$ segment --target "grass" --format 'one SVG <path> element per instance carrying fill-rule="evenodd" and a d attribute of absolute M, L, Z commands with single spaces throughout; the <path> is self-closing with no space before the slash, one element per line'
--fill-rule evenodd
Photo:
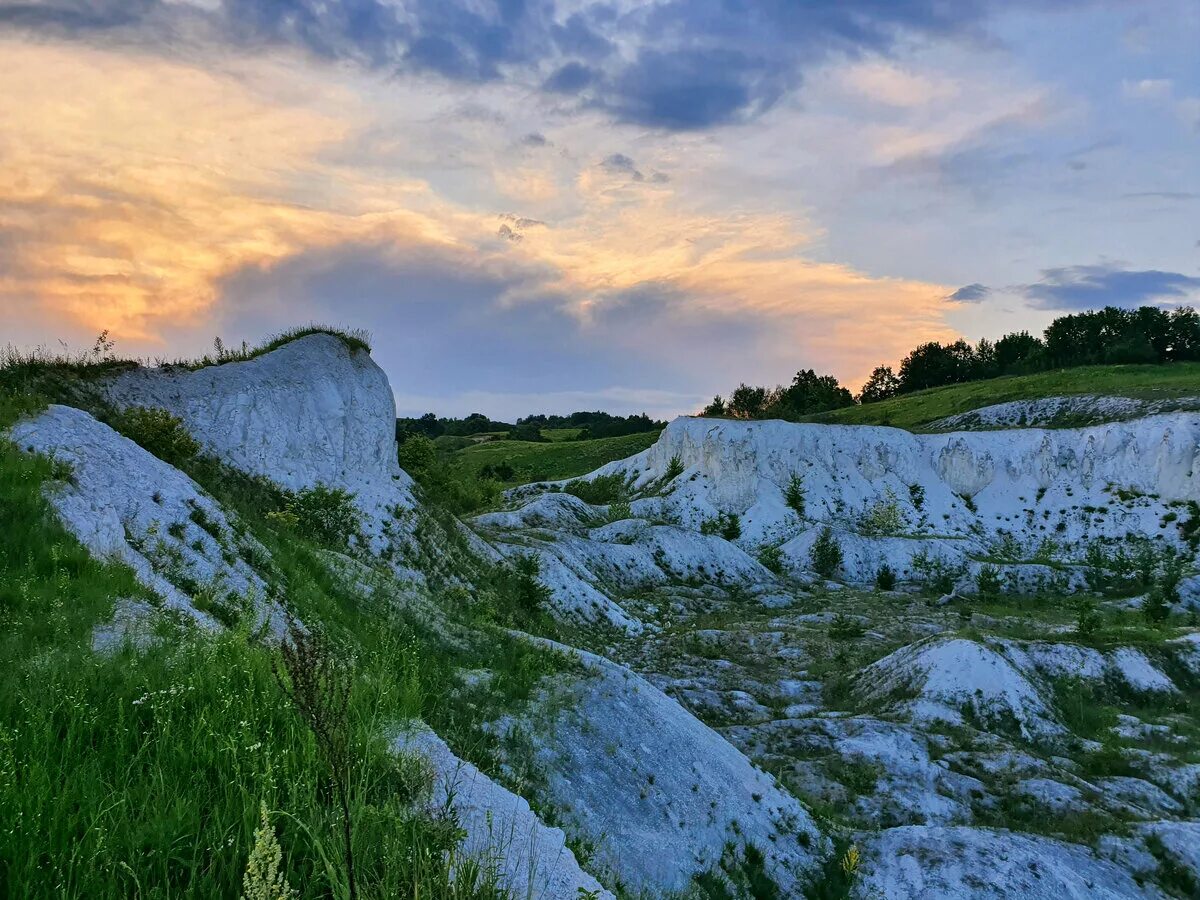
<path fill-rule="evenodd" d="M 0 897 L 237 897 L 263 803 L 282 844 L 284 873 L 301 898 L 346 898 L 349 889 L 340 853 L 339 814 L 330 806 L 329 779 L 311 734 L 291 708 L 274 677 L 275 648 L 241 627 L 207 635 L 166 618 L 156 625 L 160 639 L 148 648 L 98 656 L 91 651 L 92 628 L 110 617 L 118 597 L 158 602 L 123 564 L 94 559 L 57 521 L 45 493 L 72 476 L 67 468 L 48 459 L 24 454 L 0 437 L 0 716 Z M 481 726 L 529 696 L 541 679 L 570 665 L 553 654 L 472 619 L 474 607 L 462 613 L 472 628 L 450 637 L 395 604 L 396 585 L 373 590 L 335 572 L 312 537 L 270 521 L 267 514 L 280 508 L 281 492 L 202 456 L 179 463 L 266 545 L 273 558 L 257 568 L 301 620 L 328 633 L 354 674 L 349 727 L 356 761 L 349 796 L 360 897 L 499 898 L 492 875 L 455 856 L 461 835 L 454 821 L 425 805 L 432 777 L 417 757 L 389 753 L 387 741 L 401 723 L 418 716 L 431 723 L 459 754 L 500 775 L 495 742 Z M 0 369 L 0 430 L 69 392 L 90 366 L 26 357 Z M 486 669 L 494 673 L 487 691 L 465 703 L 453 695 L 457 670 Z M 474 584 L 470 595 L 486 598 L 492 587 Z M 511 598 L 490 600 L 489 615 Z"/>
<path fill-rule="evenodd" d="M 586 474 L 607 463 L 633 455 L 649 447 L 657 440 L 659 432 L 655 431 L 629 435 L 580 441 L 557 440 L 542 443 L 504 440 L 489 442 L 468 447 L 455 454 L 453 458 L 455 465 L 476 474 L 485 466 L 506 463 L 513 469 L 513 477 L 506 482 L 508 486 L 540 481 L 569 479 Z"/>
<path fill-rule="evenodd" d="M 1165 400 L 1200 395 L 1200 363 L 1174 363 L 1163 365 L 1122 365 L 1077 367 L 1022 376 L 1010 376 L 925 390 L 879 402 L 832 411 L 812 417 L 811 421 L 852 425 L 887 425 L 916 431 L 941 418 L 1004 402 L 1068 395 L 1091 394 L 1119 396 L 1148 400 Z"/>

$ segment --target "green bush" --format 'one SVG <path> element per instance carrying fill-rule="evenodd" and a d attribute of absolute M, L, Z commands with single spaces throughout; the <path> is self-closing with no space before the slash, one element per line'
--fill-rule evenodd
<path fill-rule="evenodd" d="M 915 571 L 923 577 L 928 587 L 937 592 L 943 594 L 950 593 L 954 588 L 959 577 L 963 572 L 962 567 L 951 565 L 939 556 L 931 556 L 923 549 L 912 558 L 912 564 Z"/>
<path fill-rule="evenodd" d="M 810 563 L 812 569 L 823 577 L 828 578 L 832 577 L 843 563 L 843 553 L 834 536 L 831 528 L 825 526 L 811 548 Z"/>
<path fill-rule="evenodd" d="M 883 497 L 873 503 L 859 519 L 859 530 L 862 534 L 870 536 L 892 535 L 898 533 L 903 529 L 904 521 L 899 504 L 893 492 L 888 488 Z"/>
<path fill-rule="evenodd" d="M 1102 618 L 1094 602 L 1089 599 L 1084 599 L 1078 605 L 1076 631 L 1081 637 L 1090 637 L 1097 633 L 1103 624 Z"/>
<path fill-rule="evenodd" d="M 607 519 L 611 522 L 623 521 L 632 518 L 631 504 L 627 501 L 620 501 L 609 505 Z"/>
<path fill-rule="evenodd" d="M 608 475 L 597 476 L 591 479 L 577 479 L 567 482 L 563 487 L 564 491 L 577 497 L 590 505 L 607 505 L 628 499 L 629 491 L 624 477 L 618 473 Z"/>
<path fill-rule="evenodd" d="M 834 616 L 829 628 L 829 634 L 832 639 L 839 640 L 857 639 L 865 634 L 865 628 L 858 622 L 839 612 Z"/>
<path fill-rule="evenodd" d="M 332 488 L 324 484 L 319 483 L 313 487 L 290 493 L 287 498 L 284 510 L 268 513 L 268 519 L 278 524 L 302 534 L 318 543 L 338 549 L 347 549 L 352 540 L 361 539 L 360 522 L 360 513 L 353 501 L 355 495 L 341 488 Z"/>
<path fill-rule="evenodd" d="M 670 460 L 665 474 L 664 481 L 669 482 L 673 480 L 683 473 L 684 467 L 681 457 L 678 455 L 673 455 Z"/>
<path fill-rule="evenodd" d="M 896 573 L 886 562 L 878 568 L 875 579 L 875 585 L 878 590 L 885 591 L 889 591 L 894 590 L 897 582 Z"/>
<path fill-rule="evenodd" d="M 200 445 L 184 428 L 182 420 L 162 408 L 130 407 L 111 416 L 109 423 L 113 428 L 163 461 L 178 467 L 188 462 L 200 452 Z"/>
<path fill-rule="evenodd" d="M 999 571 L 996 567 L 989 565 L 984 565 L 979 570 L 976 581 L 977 591 L 980 596 L 989 598 L 997 596 L 1001 593 L 1001 580 Z"/>
<path fill-rule="evenodd" d="M 705 535 L 718 535 L 729 542 L 741 537 L 741 530 L 740 517 L 735 513 L 720 512 L 717 516 L 703 521 L 700 527 L 701 533 Z"/>
<path fill-rule="evenodd" d="M 399 445 L 397 454 L 399 465 L 410 475 L 415 478 L 429 469 L 435 464 L 438 458 L 438 450 L 432 439 L 426 436 L 418 434 L 409 434 L 407 438 Z"/>
<path fill-rule="evenodd" d="M 785 502 L 801 519 L 805 519 L 805 510 L 806 492 L 802 476 L 798 473 L 794 473 L 790 478 L 785 493 Z"/>
<path fill-rule="evenodd" d="M 778 575 L 783 573 L 784 569 L 783 553 L 780 547 L 775 545 L 768 545 L 760 548 L 757 558 L 761 565 L 773 573 Z"/>

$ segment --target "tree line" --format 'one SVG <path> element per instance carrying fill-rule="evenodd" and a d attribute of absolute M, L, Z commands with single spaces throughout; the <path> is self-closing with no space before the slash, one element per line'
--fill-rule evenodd
<path fill-rule="evenodd" d="M 486 433 L 504 434 L 507 439 L 538 442 L 545 440 L 542 430 L 577 428 L 581 430 L 572 440 L 621 436 L 631 434 L 659 430 L 665 427 L 665 422 L 655 420 L 643 413 L 624 416 L 613 415 L 602 411 L 579 411 L 566 415 L 532 415 L 517 419 L 514 424 L 491 419 L 482 413 L 473 413 L 463 418 L 440 417 L 431 412 L 419 417 L 403 417 L 397 419 L 397 440 L 403 444 L 410 436 L 418 435 L 432 439 L 445 435 L 463 437 Z"/>
<path fill-rule="evenodd" d="M 740 384 L 727 399 L 719 395 L 700 414 L 705 416 L 794 419 L 859 403 L 869 403 L 930 388 L 1009 375 L 1029 374 L 1047 370 L 1097 364 L 1147 364 L 1200 360 L 1200 316 L 1192 307 L 1179 307 L 1169 311 L 1153 307 L 1126 309 L 1110 307 L 1055 318 L 1039 338 L 1026 331 L 1009 333 L 994 341 L 983 339 L 974 345 L 962 339 L 950 343 L 928 342 L 917 346 L 904 357 L 896 371 L 889 365 L 878 365 L 856 397 L 829 375 L 818 375 L 811 369 L 799 371 L 790 385 L 771 388 Z"/>

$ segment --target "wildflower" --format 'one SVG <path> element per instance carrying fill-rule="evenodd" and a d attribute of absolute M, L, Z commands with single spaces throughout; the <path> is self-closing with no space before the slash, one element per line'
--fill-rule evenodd
<path fill-rule="evenodd" d="M 261 806 L 261 824 L 255 832 L 255 843 L 249 857 L 243 881 L 242 900 L 292 900 L 297 896 L 288 883 L 284 874 L 281 870 L 282 852 L 273 827 L 269 822 L 266 803 Z"/>

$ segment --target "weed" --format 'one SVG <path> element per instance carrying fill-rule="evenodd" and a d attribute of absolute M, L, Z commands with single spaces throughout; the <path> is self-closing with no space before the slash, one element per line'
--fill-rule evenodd
<path fill-rule="evenodd" d="M 349 900 L 357 900 L 357 890 L 353 852 L 350 783 L 360 762 L 350 739 L 351 729 L 348 715 L 353 681 L 353 674 L 334 654 L 327 639 L 319 632 L 304 629 L 293 619 L 279 648 L 282 664 L 275 669 L 276 680 L 298 714 L 312 732 L 330 780 L 334 788 L 341 815 L 343 850 Z"/>

